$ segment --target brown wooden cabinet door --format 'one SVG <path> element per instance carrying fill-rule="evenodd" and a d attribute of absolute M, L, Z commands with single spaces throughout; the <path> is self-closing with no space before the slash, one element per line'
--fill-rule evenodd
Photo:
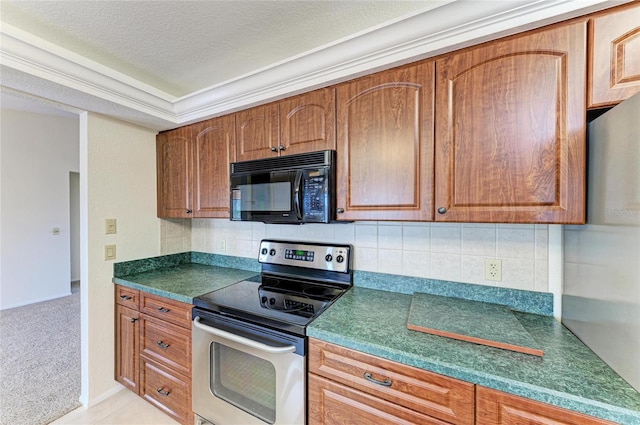
<path fill-rule="evenodd" d="M 330 149 L 335 149 L 335 88 L 325 88 L 286 99 L 278 103 L 279 107 L 280 124 L 281 136 L 280 134 L 281 155 L 295 154 Z"/>
<path fill-rule="evenodd" d="M 279 154 L 279 126 L 278 103 L 271 103 L 235 113 L 236 147 L 236 161 L 243 161 L 276 156 Z"/>
<path fill-rule="evenodd" d="M 434 62 L 421 62 L 372 75 L 337 86 L 337 194 L 338 220 L 433 220 L 433 108 Z"/>
<path fill-rule="evenodd" d="M 192 216 L 191 194 L 192 174 L 191 150 L 192 126 L 188 126 L 158 134 L 156 141 L 157 173 L 157 216 L 163 218 L 188 218 Z"/>
<path fill-rule="evenodd" d="M 589 36 L 590 53 L 589 74 L 589 98 L 588 107 L 594 108 L 614 105 L 640 91 L 640 4 L 636 3 L 597 16 L 590 21 Z"/>
<path fill-rule="evenodd" d="M 193 152 L 194 156 L 193 197 L 193 217 L 229 218 L 229 163 L 235 161 L 235 122 L 232 114 L 197 124 L 194 128 L 194 141 Z"/>
<path fill-rule="evenodd" d="M 522 424 L 537 425 L 614 425 L 611 422 L 556 407 L 550 405 L 479 386 L 476 387 L 476 425 L 518 425 Z"/>
<path fill-rule="evenodd" d="M 115 346 L 115 379 L 130 390 L 138 394 L 140 390 L 139 383 L 139 312 L 123 306 L 117 303 L 115 306 L 116 335 Z"/>
<path fill-rule="evenodd" d="M 308 425 L 358 425 L 365 424 L 388 425 L 408 425 L 412 424 L 419 425 L 445 425 L 449 423 L 432 417 L 420 412 L 412 410 L 329 380 L 310 373 L 308 388 L 309 405 L 308 412 Z"/>
<path fill-rule="evenodd" d="M 445 57 L 436 63 L 436 184 L 435 203 L 436 221 L 533 223 L 585 223 L 585 169 L 586 145 L 585 100 L 586 22 L 578 22 L 492 43 Z"/>

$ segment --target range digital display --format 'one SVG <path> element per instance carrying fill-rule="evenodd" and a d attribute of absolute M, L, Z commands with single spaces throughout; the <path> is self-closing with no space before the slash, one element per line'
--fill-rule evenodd
<path fill-rule="evenodd" d="M 285 258 L 287 259 L 312 262 L 314 261 L 314 251 L 305 250 L 301 250 L 285 249 Z"/>

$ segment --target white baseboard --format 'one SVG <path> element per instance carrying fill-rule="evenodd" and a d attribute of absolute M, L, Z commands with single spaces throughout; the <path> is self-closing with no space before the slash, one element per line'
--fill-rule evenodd
<path fill-rule="evenodd" d="M 68 291 L 61 294 L 57 294 L 52 296 L 40 298 L 29 300 L 25 302 L 21 302 L 0 307 L 0 310 L 5 310 L 13 308 L 21 307 L 41 302 L 48 301 L 72 295 L 71 291 Z"/>
<path fill-rule="evenodd" d="M 84 400 L 82 396 L 81 396 L 79 401 L 85 408 L 89 408 L 94 406 L 102 402 L 111 397 L 117 393 L 125 389 L 126 388 L 117 382 L 116 385 L 110 389 L 106 391 L 100 395 L 89 400 Z"/>

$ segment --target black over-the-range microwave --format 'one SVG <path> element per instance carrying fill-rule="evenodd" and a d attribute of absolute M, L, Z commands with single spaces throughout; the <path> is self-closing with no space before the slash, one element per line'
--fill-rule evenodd
<path fill-rule="evenodd" d="M 287 223 L 291 224 L 314 223 L 328 223 L 335 219 L 336 172 L 335 167 L 336 153 L 333 149 L 315 152 L 231 163 L 230 168 L 230 201 L 231 221 L 259 221 L 267 223 Z"/>

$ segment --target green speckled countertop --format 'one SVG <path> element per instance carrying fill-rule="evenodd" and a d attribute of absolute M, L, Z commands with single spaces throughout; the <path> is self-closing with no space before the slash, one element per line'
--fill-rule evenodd
<path fill-rule="evenodd" d="M 542 358 L 410 330 L 406 326 L 412 295 L 356 287 L 344 295 L 309 326 L 306 333 L 311 337 L 469 382 L 624 424 L 640 424 L 640 394 L 622 379 L 569 331 L 552 317 L 526 313 L 514 312 L 518 320 L 545 352 Z"/>
<path fill-rule="evenodd" d="M 154 270 L 113 278 L 114 283 L 179 301 L 192 304 L 194 297 L 219 289 L 247 278 L 256 275 L 256 272 L 201 264 L 189 263 L 170 266 Z"/>

